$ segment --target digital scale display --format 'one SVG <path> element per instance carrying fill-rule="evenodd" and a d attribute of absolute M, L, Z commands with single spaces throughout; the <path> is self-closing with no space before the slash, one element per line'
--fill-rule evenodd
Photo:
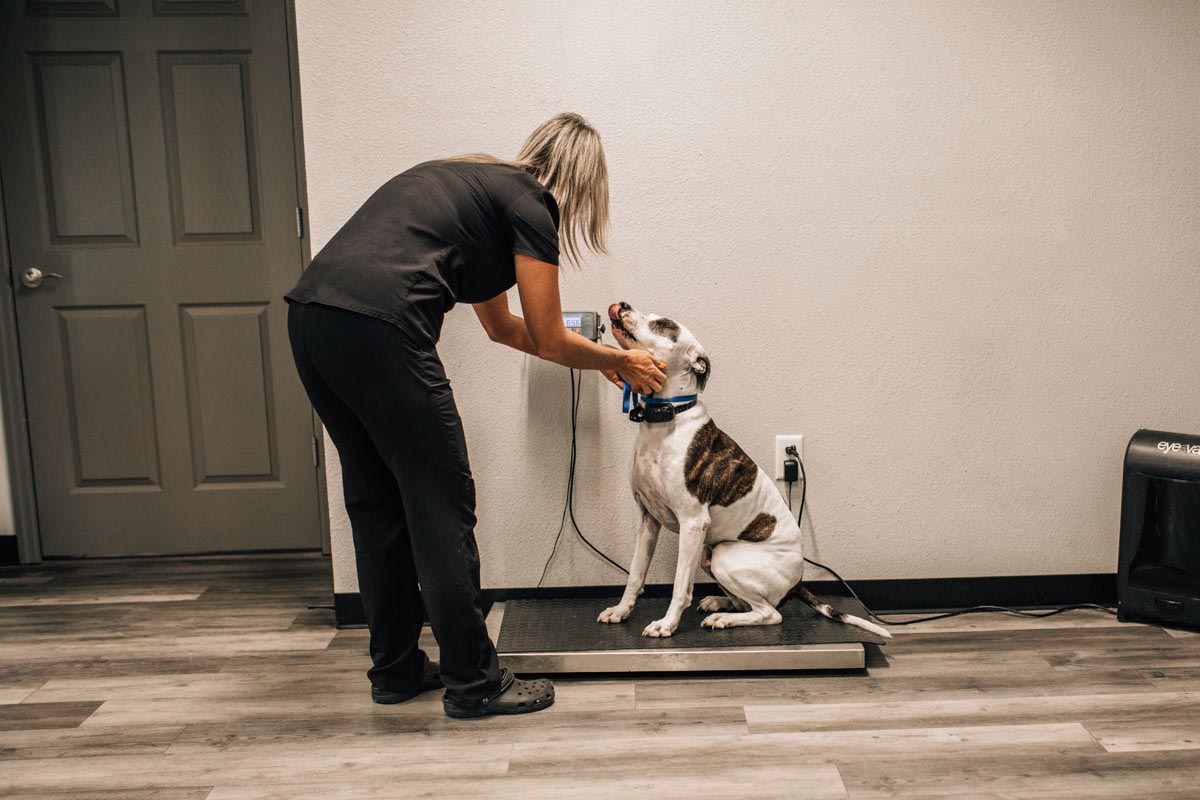
<path fill-rule="evenodd" d="M 579 311 L 565 311 L 562 315 L 564 327 L 593 341 L 599 341 L 605 329 L 600 322 L 600 316 L 597 312 Z"/>

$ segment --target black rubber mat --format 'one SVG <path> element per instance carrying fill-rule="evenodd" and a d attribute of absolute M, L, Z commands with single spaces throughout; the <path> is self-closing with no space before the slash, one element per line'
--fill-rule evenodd
<path fill-rule="evenodd" d="M 629 619 L 619 624 L 597 623 L 599 613 L 620 600 L 614 598 L 511 600 L 506 602 L 497 647 L 499 653 L 562 652 L 644 649 L 701 648 L 846 643 L 885 643 L 884 639 L 873 632 L 823 618 L 805 604 L 797 600 L 786 602 L 781 609 L 783 620 L 780 625 L 739 627 L 719 630 L 704 629 L 700 623 L 707 614 L 692 607 L 684 612 L 679 627 L 671 638 L 642 637 L 642 630 L 651 622 L 662 617 L 669 603 L 669 598 L 644 598 L 639 600 Z M 863 606 L 853 598 L 825 598 L 840 611 L 866 617 Z"/>

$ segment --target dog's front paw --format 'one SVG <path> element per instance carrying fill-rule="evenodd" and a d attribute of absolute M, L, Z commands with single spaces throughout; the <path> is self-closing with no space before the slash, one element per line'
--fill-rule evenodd
<path fill-rule="evenodd" d="M 733 607 L 732 601 L 727 596 L 707 596 L 700 601 L 697 607 L 698 611 L 707 612 L 727 610 Z"/>
<path fill-rule="evenodd" d="M 722 613 L 714 613 L 703 619 L 701 624 L 705 627 L 713 629 L 724 629 L 729 627 L 729 618 L 733 615 Z"/>
<path fill-rule="evenodd" d="M 626 620 L 631 612 L 633 606 L 618 605 L 607 608 L 598 615 L 598 622 L 603 623 L 620 623 Z"/>
<path fill-rule="evenodd" d="M 665 618 L 650 623 L 644 630 L 642 635 L 645 636 L 658 638 L 663 637 L 670 637 L 674 632 L 678 625 L 678 621 L 671 621 Z"/>

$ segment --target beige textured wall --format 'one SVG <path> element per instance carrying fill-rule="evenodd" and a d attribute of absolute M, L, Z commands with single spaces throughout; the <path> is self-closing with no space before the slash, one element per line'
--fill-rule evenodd
<path fill-rule="evenodd" d="M 854 579 L 1094 572 L 1115 570 L 1121 457 L 1136 427 L 1200 430 L 1200 256 L 1200 4 L 1187 2 L 701 3 L 332 3 L 298 0 L 299 43 L 314 250 L 384 179 L 426 158 L 476 149 L 511 155 L 530 128 L 553 111 L 578 109 L 603 131 L 612 175 L 613 253 L 561 278 L 566 306 L 599 310 L 617 298 L 681 319 L 706 343 L 715 367 L 706 401 L 716 418 L 761 464 L 770 458 L 774 433 L 804 433 L 816 553 Z M 464 307 L 449 318 L 441 348 L 465 421 L 478 485 L 485 584 L 533 586 L 559 522 L 567 456 L 566 371 L 490 344 Z M 591 376 L 584 383 L 577 517 L 595 541 L 624 561 L 636 519 L 625 481 L 634 427 L 619 416 L 617 393 Z M 608 584 L 620 577 L 567 541 L 547 583 Z M 356 588 L 336 469 L 330 469 L 338 592 Z M 667 580 L 673 558 L 669 545 L 655 564 L 653 578 Z"/>

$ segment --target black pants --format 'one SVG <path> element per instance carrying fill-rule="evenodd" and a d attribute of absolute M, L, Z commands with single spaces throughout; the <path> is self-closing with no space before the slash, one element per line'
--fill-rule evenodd
<path fill-rule="evenodd" d="M 353 532 L 360 591 L 370 632 L 372 666 L 367 675 L 374 686 L 399 692 L 417 688 L 426 658 L 418 647 L 423 602 L 440 648 L 442 676 L 447 696 L 462 704 L 478 701 L 499 685 L 500 675 L 495 649 L 487 633 L 480 603 L 479 560 L 474 536 L 475 494 L 462 427 L 447 378 L 433 346 L 387 322 L 356 313 L 317 304 L 289 304 L 289 335 L 299 376 L 340 457 L 345 501 Z"/>

